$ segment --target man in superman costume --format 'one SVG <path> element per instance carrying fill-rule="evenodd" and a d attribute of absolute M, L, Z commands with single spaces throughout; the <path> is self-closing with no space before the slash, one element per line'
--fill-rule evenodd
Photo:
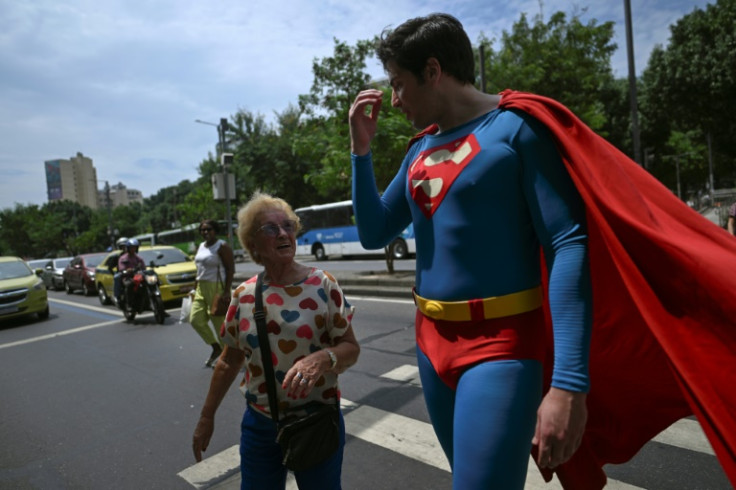
<path fill-rule="evenodd" d="M 362 242 L 370 249 L 385 245 L 411 221 L 417 234 L 416 325 L 418 363 L 431 421 L 453 470 L 454 489 L 523 488 L 529 449 L 547 480 L 554 471 L 566 489 L 596 489 L 605 486 L 604 464 L 626 462 L 650 439 L 678 419 L 695 413 L 731 482 L 736 484 L 736 356 L 735 247 L 732 237 L 685 206 L 652 177 L 584 125 L 560 104 L 542 97 L 507 91 L 496 97 L 475 90 L 472 48 L 459 22 L 450 16 L 437 14 L 408 21 L 382 37 L 378 50 L 393 89 L 392 102 L 419 128 L 429 127 L 414 140 L 395 179 L 380 197 L 374 183 L 370 145 L 376 129 L 382 92 L 368 89 L 357 96 L 350 115 L 353 173 L 353 199 Z"/>

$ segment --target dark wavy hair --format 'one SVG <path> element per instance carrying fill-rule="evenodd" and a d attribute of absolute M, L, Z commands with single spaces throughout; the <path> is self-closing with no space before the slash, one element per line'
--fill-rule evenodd
<path fill-rule="evenodd" d="M 444 73 L 450 74 L 460 82 L 473 84 L 475 82 L 474 55 L 470 41 L 460 22 L 452 15 L 441 13 L 436 13 L 423 17 L 419 17 L 408 20 L 393 30 L 387 28 L 382 33 L 376 49 L 377 55 L 385 70 L 388 62 L 394 62 L 401 68 L 409 71 L 416 76 L 421 84 L 424 80 L 423 73 L 428 59 L 432 57 L 437 59 Z"/>
<path fill-rule="evenodd" d="M 209 219 L 205 219 L 200 222 L 200 223 L 199 227 L 200 231 L 203 226 L 208 226 L 212 228 L 216 232 L 214 233 L 219 233 L 220 229 L 219 225 L 216 220 Z"/>

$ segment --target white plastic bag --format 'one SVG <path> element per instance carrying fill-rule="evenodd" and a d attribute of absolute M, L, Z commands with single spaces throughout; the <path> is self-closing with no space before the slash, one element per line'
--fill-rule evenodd
<path fill-rule="evenodd" d="M 191 308 L 192 302 L 192 295 L 189 294 L 183 298 L 182 301 L 180 316 L 179 322 L 180 324 L 185 323 L 189 323 L 190 319 Z"/>

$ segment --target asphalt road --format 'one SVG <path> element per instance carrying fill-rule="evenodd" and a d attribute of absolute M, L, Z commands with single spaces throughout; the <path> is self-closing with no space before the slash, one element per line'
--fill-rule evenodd
<path fill-rule="evenodd" d="M 238 426 L 244 407 L 242 396 L 234 387 L 226 397 L 218 413 L 214 437 L 203 464 L 195 465 L 191 450 L 191 436 L 212 372 L 202 366 L 210 351 L 187 324 L 178 324 L 178 308 L 172 308 L 164 325 L 157 325 L 150 314 L 139 317 L 129 325 L 112 306 L 102 307 L 96 298 L 50 291 L 51 315 L 47 321 L 17 321 L 0 323 L 0 477 L 0 489 L 145 489 L 238 488 L 237 461 Z M 418 380 L 414 356 L 413 303 L 407 299 L 348 296 L 356 306 L 355 329 L 363 350 L 358 364 L 340 377 L 348 437 L 343 474 L 343 489 L 451 489 L 450 475 L 429 423 Z M 724 490 L 731 488 L 695 421 L 686 419 L 673 430 L 647 445 L 630 463 L 605 468 L 611 480 L 608 488 L 665 490 L 674 489 Z M 368 261 L 353 265 L 341 260 L 318 263 L 330 271 L 380 270 L 382 262 Z M 560 488 L 553 485 L 543 486 L 532 467 L 527 488 Z M 254 264 L 240 263 L 239 274 L 258 270 Z"/>

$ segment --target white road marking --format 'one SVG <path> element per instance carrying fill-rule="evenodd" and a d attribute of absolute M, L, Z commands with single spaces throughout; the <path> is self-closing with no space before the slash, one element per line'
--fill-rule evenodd
<path fill-rule="evenodd" d="M 122 311 L 116 309 L 114 310 L 108 308 L 86 305 L 71 301 L 49 298 L 49 303 L 58 303 L 91 311 L 100 312 L 110 315 L 120 317 L 117 319 L 84 326 L 62 331 L 8 343 L 0 344 L 0 349 L 8 348 L 37 342 L 63 336 L 79 333 L 84 331 L 103 327 L 119 323 L 123 315 Z M 154 316 L 152 312 L 146 312 L 136 316 L 139 318 L 145 318 Z M 179 310 L 181 308 L 175 308 L 167 311 Z"/>

